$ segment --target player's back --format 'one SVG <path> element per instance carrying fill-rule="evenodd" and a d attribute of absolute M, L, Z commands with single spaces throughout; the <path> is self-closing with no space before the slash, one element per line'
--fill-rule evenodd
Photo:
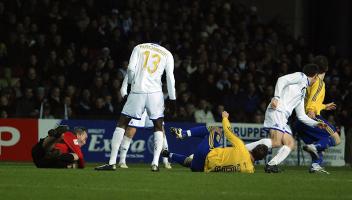
<path fill-rule="evenodd" d="M 245 148 L 246 147 L 243 145 L 231 147 L 221 148 L 215 148 L 210 151 L 207 156 L 205 166 L 205 171 L 208 172 L 212 171 L 213 172 L 233 172 L 252 173 L 254 172 L 254 168 L 249 151 Z"/>
<path fill-rule="evenodd" d="M 281 79 L 285 81 L 290 82 L 294 79 L 295 84 L 290 84 L 283 88 L 282 93 L 280 96 L 279 104 L 277 110 L 283 112 L 288 116 L 290 116 L 294 108 L 303 100 L 304 100 L 306 90 L 305 90 L 308 85 L 308 80 L 306 76 L 302 73 L 301 72 L 298 72 L 290 74 L 281 77 L 278 81 Z M 271 108 L 270 104 L 268 107 Z"/>
<path fill-rule="evenodd" d="M 319 78 L 315 83 L 307 88 L 307 94 L 305 100 L 305 105 L 306 111 L 310 110 L 314 112 L 316 115 L 320 115 L 321 110 L 323 110 L 325 106 L 324 107 L 323 103 L 325 96 L 325 84 L 323 80 Z"/>
<path fill-rule="evenodd" d="M 149 93 L 158 92 L 162 91 L 162 85 L 161 78 L 163 73 L 165 69 L 167 70 L 171 67 L 173 71 L 173 64 L 174 66 L 172 55 L 168 50 L 161 46 L 157 44 L 149 43 L 144 43 L 136 46 L 133 53 L 136 60 L 134 66 L 129 66 L 129 69 L 133 68 L 134 76 L 132 82 L 131 92 L 138 93 Z"/>

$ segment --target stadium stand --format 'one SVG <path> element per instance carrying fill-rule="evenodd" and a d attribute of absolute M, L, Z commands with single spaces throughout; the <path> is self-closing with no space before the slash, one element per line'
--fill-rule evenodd
<path fill-rule="evenodd" d="M 176 115 L 166 115 L 168 121 L 211 121 L 221 119 L 219 109 L 226 109 L 234 117 L 233 121 L 262 123 L 265 109 L 273 93 L 275 81 L 281 75 L 300 70 L 303 65 L 310 62 L 317 53 L 311 50 L 304 36 L 294 39 L 285 25 L 278 20 L 263 21 L 256 11 L 233 1 L 198 1 L 176 0 L 150 2 L 137 0 L 119 1 L 70 0 L 66 1 L 46 0 L 28 0 L 6 1 L 0 0 L 0 110 L 1 118 L 58 118 L 85 119 L 116 119 L 122 108 L 122 100 L 119 91 L 126 70 L 131 49 L 138 43 L 150 41 L 155 34 L 159 34 L 161 44 L 166 47 L 175 55 L 175 75 L 178 98 L 178 111 Z M 330 121 L 351 129 L 352 97 L 352 66 L 349 60 L 338 55 L 336 47 L 331 45 L 325 53 L 330 63 L 330 70 L 325 79 L 327 90 L 326 102 L 335 102 L 338 106 L 337 111 L 325 113 Z M 350 147 L 346 147 L 346 151 L 352 151 Z"/>

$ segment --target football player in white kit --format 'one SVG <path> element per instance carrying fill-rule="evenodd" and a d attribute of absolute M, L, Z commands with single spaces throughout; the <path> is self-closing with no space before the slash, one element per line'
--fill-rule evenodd
<path fill-rule="evenodd" d="M 268 146 L 268 148 L 276 148 L 281 147 L 278 151 L 277 155 L 272 158 L 265 167 L 265 172 L 270 173 L 278 173 L 280 171 L 277 165 L 281 163 L 290 153 L 295 147 L 295 142 L 290 128 L 287 122 L 294 108 L 298 119 L 305 124 L 312 127 L 326 128 L 326 123 L 316 121 L 310 118 L 305 114 L 304 105 L 304 100 L 306 92 L 306 88 L 317 80 L 318 66 L 314 64 L 304 65 L 303 72 L 298 72 L 286 75 L 279 78 L 276 84 L 274 97 L 272 98 L 271 102 L 268 106 L 265 115 L 264 127 L 270 130 L 270 139 L 263 139 L 246 145 L 247 149 L 250 151 L 260 144 L 264 144 Z"/>
<path fill-rule="evenodd" d="M 132 139 L 134 136 L 137 130 L 137 128 L 151 128 L 154 126 L 152 121 L 147 114 L 146 110 L 145 110 L 142 115 L 141 120 L 132 119 L 129 123 L 119 149 L 119 155 L 120 157 L 118 165 L 121 168 L 128 168 L 126 161 L 127 152 L 128 152 Z M 127 85 L 128 80 L 128 76 L 125 76 L 123 83 L 120 90 L 121 95 L 124 99 L 128 94 L 128 83 Z M 170 163 L 166 157 L 162 158 L 164 165 L 165 169 L 170 169 L 172 168 Z M 168 150 L 168 145 L 167 140 L 165 135 L 165 131 L 162 132 L 164 132 L 163 145 L 162 149 L 164 150 Z M 164 128 L 163 126 L 163 130 L 165 130 Z M 156 156 L 158 155 L 153 155 Z"/>
<path fill-rule="evenodd" d="M 113 134 L 111 145 L 111 153 L 109 163 L 95 168 L 97 170 L 112 170 L 116 169 L 116 162 L 118 151 L 126 129 L 131 119 L 135 119 L 140 120 L 145 109 L 148 115 L 153 122 L 154 126 L 154 155 L 155 155 L 152 162 L 151 169 L 154 172 L 160 171 L 158 165 L 163 142 L 163 134 L 164 102 L 161 79 L 164 69 L 166 73 L 167 87 L 170 100 L 176 101 L 175 81 L 173 73 L 174 67 L 174 60 L 172 54 L 166 49 L 158 44 L 148 43 L 144 43 L 136 46 L 133 50 L 130 59 L 127 72 L 128 78 L 128 83 L 131 84 L 131 91 L 124 106 L 116 128 Z"/>

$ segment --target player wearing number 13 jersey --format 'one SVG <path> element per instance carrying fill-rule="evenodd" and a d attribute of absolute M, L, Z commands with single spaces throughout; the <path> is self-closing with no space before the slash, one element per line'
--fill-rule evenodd
<path fill-rule="evenodd" d="M 153 122 L 154 126 L 154 155 L 158 155 L 153 158 L 151 169 L 153 171 L 159 171 L 158 162 L 163 143 L 163 130 L 164 102 L 161 78 L 165 70 L 166 73 L 167 87 L 170 100 L 176 100 L 175 81 L 173 73 L 174 67 L 174 60 L 172 54 L 166 49 L 158 44 L 148 43 L 144 43 L 136 46 L 133 50 L 130 59 L 127 72 L 128 78 L 128 82 L 131 86 L 131 91 L 124 106 L 111 142 L 111 153 L 109 163 L 95 168 L 97 170 L 114 170 L 116 167 L 116 160 L 118 151 L 126 129 L 128 124 L 132 118 L 135 119 L 140 120 L 145 109 L 148 115 Z"/>
<path fill-rule="evenodd" d="M 176 99 L 175 88 L 175 82 L 173 74 L 174 64 L 174 60 L 172 54 L 165 48 L 159 45 L 151 43 L 144 43 L 136 46 L 133 50 L 128 68 L 128 80 L 131 85 L 131 90 L 126 104 L 123 109 L 122 114 L 126 115 L 132 118 L 140 119 L 145 107 L 151 120 L 155 120 L 163 116 L 164 106 L 161 77 L 165 69 L 166 74 L 167 86 L 170 99 L 175 100 Z"/>

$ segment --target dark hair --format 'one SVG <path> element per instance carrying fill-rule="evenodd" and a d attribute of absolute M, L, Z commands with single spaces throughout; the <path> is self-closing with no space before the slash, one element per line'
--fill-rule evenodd
<path fill-rule="evenodd" d="M 308 64 L 303 67 L 303 72 L 306 76 L 311 77 L 312 77 L 318 74 L 319 73 L 319 69 L 318 65 L 314 64 Z"/>
<path fill-rule="evenodd" d="M 84 127 L 74 127 L 74 134 L 76 135 L 80 135 L 84 132 L 88 133 L 87 132 L 87 129 Z"/>
<path fill-rule="evenodd" d="M 329 67 L 328 66 L 328 61 L 326 57 L 321 55 L 318 55 L 320 56 L 316 56 L 313 60 L 313 63 L 317 65 L 318 65 L 319 71 L 319 73 L 323 73 L 327 72 Z"/>
<path fill-rule="evenodd" d="M 250 152 L 252 155 L 255 161 L 256 160 L 260 160 L 262 159 L 267 155 L 268 151 L 268 147 L 266 145 L 262 144 L 261 144 L 259 145 L 258 145 Z"/>

